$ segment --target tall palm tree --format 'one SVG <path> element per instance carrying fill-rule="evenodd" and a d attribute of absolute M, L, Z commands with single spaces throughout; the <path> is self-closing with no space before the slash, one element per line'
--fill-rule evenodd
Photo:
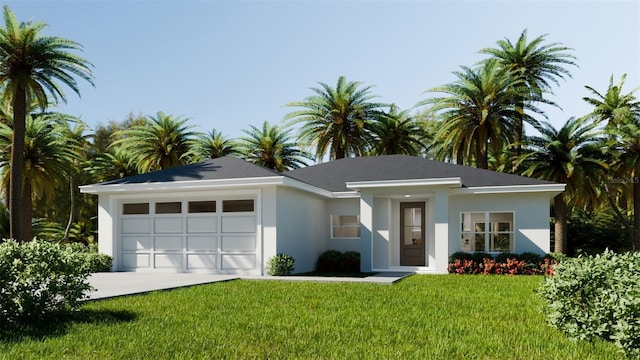
<path fill-rule="evenodd" d="M 120 138 L 112 143 L 112 147 L 129 154 L 133 160 L 136 168 L 142 173 L 159 170 L 182 165 L 186 163 L 184 156 L 189 149 L 189 142 L 196 133 L 191 131 L 192 126 L 185 125 L 189 119 L 176 117 L 159 112 L 155 117 L 149 116 L 144 124 L 140 124 L 116 133 Z"/>
<path fill-rule="evenodd" d="M 195 162 L 232 155 L 238 155 L 237 145 L 233 140 L 226 138 L 220 131 L 219 133 L 214 128 L 212 131 L 206 134 L 202 134 L 193 139 L 189 143 L 189 150 L 185 155 L 189 160 L 191 162 Z"/>
<path fill-rule="evenodd" d="M 383 109 L 387 105 L 372 101 L 376 96 L 372 95 L 370 86 L 364 86 L 359 82 L 348 82 L 344 76 L 340 76 L 335 88 L 323 83 L 319 83 L 320 87 L 310 89 L 315 93 L 301 101 L 287 103 L 286 106 L 304 108 L 286 115 L 285 120 L 291 120 L 291 124 L 302 124 L 299 134 L 299 138 L 315 150 L 315 156 L 318 161 L 328 154 L 330 159 L 338 159 L 353 156 L 361 156 L 365 154 L 371 142 L 371 123 L 384 117 Z"/>
<path fill-rule="evenodd" d="M 441 126 L 436 135 L 436 141 L 444 145 L 440 150 L 440 157 L 453 159 L 462 164 L 474 164 L 479 168 L 488 169 L 490 146 L 497 152 L 507 144 L 512 143 L 514 122 L 517 115 L 512 100 L 514 96 L 518 96 L 522 89 L 522 80 L 513 77 L 506 71 L 502 69 L 496 61 L 490 61 L 483 64 L 481 68 L 473 69 L 462 66 L 462 71 L 454 72 L 458 79 L 452 83 L 430 89 L 426 91 L 444 93 L 449 96 L 432 98 L 422 101 L 417 105 L 432 105 L 430 111 L 439 115 L 441 119 Z"/>
<path fill-rule="evenodd" d="M 97 182 L 101 182 L 113 180 L 139 174 L 138 170 L 134 165 L 134 159 L 126 152 L 115 149 L 110 149 L 90 161 L 87 169 Z"/>
<path fill-rule="evenodd" d="M 607 165 L 604 159 L 602 149 L 602 137 L 595 129 L 594 124 L 586 124 L 579 119 L 571 118 L 557 131 L 551 124 L 544 122 L 537 128 L 541 135 L 528 138 L 518 163 L 523 175 L 566 184 L 565 192 L 554 197 L 555 226 L 555 252 L 564 253 L 566 249 L 567 204 L 569 202 L 575 206 L 594 209 L 600 195 L 601 183 L 606 173 Z"/>
<path fill-rule="evenodd" d="M 528 42 L 527 35 L 527 29 L 524 29 L 516 42 L 512 43 L 509 39 L 499 40 L 496 48 L 481 48 L 480 53 L 488 54 L 492 56 L 489 61 L 497 60 L 514 77 L 521 80 L 529 91 L 519 94 L 523 96 L 514 98 L 516 105 L 516 115 L 514 130 L 514 157 L 518 158 L 524 137 L 525 109 L 524 103 L 529 102 L 543 102 L 556 105 L 554 103 L 543 98 L 543 94 L 551 91 L 551 82 L 559 86 L 559 80 L 572 75 L 566 68 L 567 65 L 577 66 L 573 60 L 577 59 L 570 53 L 573 49 L 558 43 L 545 43 L 546 35 L 539 36 Z"/>
<path fill-rule="evenodd" d="M 67 136 L 64 127 L 56 120 L 57 114 L 42 114 L 40 115 L 27 117 L 25 138 L 24 165 L 22 172 L 24 185 L 22 196 L 27 200 L 23 209 L 24 216 L 22 219 L 25 238 L 31 238 L 31 224 L 33 217 L 33 200 L 42 199 L 51 200 L 56 192 L 56 183 L 66 183 L 71 176 L 70 171 L 75 160 L 80 159 L 79 146 L 76 140 Z M 0 168 L 3 168 L 1 181 L 4 187 L 11 183 L 13 179 L 12 173 L 14 168 L 9 167 L 13 154 L 6 151 L 0 151 Z M 0 124 L 0 147 L 7 150 L 10 146 L 14 130 L 4 124 Z"/>
<path fill-rule="evenodd" d="M 389 113 L 372 123 L 371 131 L 373 138 L 373 146 L 371 152 L 372 155 L 380 155 L 403 154 L 415 156 L 420 155 L 424 147 L 422 140 L 427 136 L 426 129 L 422 127 L 420 122 L 406 110 L 400 112 L 395 105 L 391 105 Z"/>
<path fill-rule="evenodd" d="M 635 118 L 640 118 L 640 101 L 637 100 L 634 94 L 635 89 L 626 94 L 622 94 L 622 88 L 627 75 L 625 73 L 617 84 L 613 84 L 613 74 L 610 78 L 610 81 L 607 90 L 603 95 L 590 86 L 584 86 L 596 97 L 583 97 L 583 100 L 595 107 L 588 116 L 594 121 L 598 123 L 605 122 L 607 126 L 616 126 L 624 123 L 628 123 Z"/>
<path fill-rule="evenodd" d="M 276 125 L 270 125 L 268 121 L 265 121 L 261 129 L 254 126 L 250 126 L 250 130 L 245 130 L 246 136 L 241 138 L 238 147 L 242 157 L 248 161 L 281 172 L 306 166 L 305 160 L 310 158 L 310 156 L 298 148 L 297 144 L 291 140 L 290 130 L 282 129 Z"/>
<path fill-rule="evenodd" d="M 634 248 L 640 250 L 640 122 L 640 103 L 634 95 L 635 89 L 624 95 L 622 89 L 626 77 L 625 73 L 618 83 L 614 84 L 612 74 L 607 90 L 603 95 L 590 86 L 585 87 L 596 97 L 586 97 L 582 98 L 593 107 L 593 111 L 586 116 L 596 124 L 605 123 L 605 132 L 609 137 L 609 145 L 608 149 L 611 156 L 612 173 L 618 181 L 609 181 L 605 183 L 609 202 L 621 223 L 625 225 L 633 240 Z M 619 202 L 628 209 L 633 208 L 633 223 L 631 224 L 627 221 L 627 217 L 618 207 Z M 625 201 L 618 201 L 617 197 L 631 200 L 629 204 Z"/>
<path fill-rule="evenodd" d="M 23 226 L 21 219 L 26 218 L 31 196 L 24 197 L 22 172 L 25 167 L 24 153 L 25 145 L 25 126 L 28 105 L 35 99 L 43 110 L 48 106 L 50 100 L 47 95 L 51 95 L 54 101 L 67 99 L 60 85 L 65 85 L 79 95 L 79 88 L 75 76 L 92 83 L 91 63 L 70 51 L 82 50 L 81 45 L 73 41 L 59 37 L 43 36 L 42 32 L 47 26 L 42 22 L 19 22 L 9 7 L 4 5 L 4 27 L 0 27 L 0 81 L 4 86 L 4 97 L 12 104 L 13 134 L 12 143 L 10 194 L 11 237 L 20 241 L 28 240 L 31 225 Z"/>

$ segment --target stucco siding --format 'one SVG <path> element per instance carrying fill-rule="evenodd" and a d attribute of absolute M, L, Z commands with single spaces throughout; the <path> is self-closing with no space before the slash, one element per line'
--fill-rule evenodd
<path fill-rule="evenodd" d="M 325 200 L 319 196 L 284 187 L 277 187 L 277 247 L 276 252 L 291 255 L 295 260 L 295 273 L 314 271 L 318 256 L 325 250 L 325 240 L 328 235 L 328 218 L 326 214 L 326 207 Z M 265 261 L 269 261 L 267 256 Z"/>
<path fill-rule="evenodd" d="M 449 254 L 458 251 L 462 251 L 460 217 L 462 212 L 513 212 L 514 248 L 514 253 L 531 252 L 545 254 L 549 252 L 550 241 L 549 220 L 549 211 L 550 197 L 542 193 L 520 193 L 516 194 L 491 194 L 469 195 L 456 195 L 450 197 L 449 218 L 450 227 L 449 238 Z"/>

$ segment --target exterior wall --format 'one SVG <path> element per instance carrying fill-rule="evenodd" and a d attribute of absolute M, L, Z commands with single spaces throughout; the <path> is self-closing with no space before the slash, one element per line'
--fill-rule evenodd
<path fill-rule="evenodd" d="M 514 212 L 514 253 L 534 252 L 542 255 L 548 253 L 550 244 L 549 213 L 550 196 L 544 193 L 513 193 L 511 194 L 494 194 L 460 195 L 451 196 L 450 200 L 449 217 L 450 228 L 449 241 L 449 255 L 458 251 L 462 251 L 460 217 L 462 212 Z"/>
<path fill-rule="evenodd" d="M 373 235 L 372 258 L 372 268 L 377 269 L 388 269 L 391 265 L 392 251 L 394 244 L 392 241 L 392 214 L 394 214 L 392 206 L 393 201 L 389 198 L 374 198 L 373 205 Z"/>
<path fill-rule="evenodd" d="M 360 239 L 331 239 L 331 215 L 360 215 L 360 198 L 350 198 L 348 199 L 330 199 L 326 200 L 326 219 L 323 225 L 326 230 L 326 237 L 325 250 L 337 250 L 342 252 L 349 251 L 354 251 L 361 252 L 361 248 Z"/>
<path fill-rule="evenodd" d="M 320 254 L 325 251 L 326 240 L 329 235 L 329 219 L 327 215 L 325 200 L 318 196 L 293 189 L 284 187 L 277 187 L 277 203 L 275 207 L 277 215 L 277 241 L 276 252 L 265 253 L 265 263 L 272 256 L 278 253 L 285 253 L 295 258 L 295 273 L 314 271 L 317 260 Z"/>

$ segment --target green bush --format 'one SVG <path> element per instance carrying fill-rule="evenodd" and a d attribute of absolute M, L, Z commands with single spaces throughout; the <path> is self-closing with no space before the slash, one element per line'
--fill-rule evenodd
<path fill-rule="evenodd" d="M 496 255 L 494 259 L 496 263 L 506 263 L 508 259 L 515 260 L 521 260 L 519 255 L 512 253 L 500 253 Z"/>
<path fill-rule="evenodd" d="M 360 253 L 355 251 L 347 251 L 342 254 L 341 261 L 341 265 L 340 267 L 341 271 L 349 273 L 354 272 L 360 272 Z"/>
<path fill-rule="evenodd" d="M 12 240 L 8 240 L 0 244 L 0 326 L 11 326 L 23 323 L 37 321 L 78 308 L 82 300 L 88 299 L 88 293 L 91 288 L 87 280 L 89 273 L 83 259 L 72 252 L 68 251 L 60 244 L 34 240 L 29 242 L 21 243 Z"/>
<path fill-rule="evenodd" d="M 319 256 L 317 263 L 316 270 L 319 272 L 340 272 L 341 270 L 342 256 L 342 252 L 335 250 L 327 250 Z"/>
<path fill-rule="evenodd" d="M 87 246 L 80 243 L 71 243 L 66 245 L 66 251 L 74 254 L 83 260 L 83 265 L 87 271 L 91 273 L 102 272 L 110 272 L 112 267 L 112 257 L 108 255 L 98 253 L 97 247 L 93 245 Z"/>
<path fill-rule="evenodd" d="M 531 264 L 535 264 L 544 261 L 544 257 L 536 253 L 530 252 L 525 252 L 518 255 L 517 256 L 518 260 L 524 261 Z"/>
<path fill-rule="evenodd" d="M 471 259 L 471 254 L 466 252 L 458 251 L 460 252 L 455 252 L 449 256 L 449 261 L 450 263 L 455 261 L 458 260 L 460 261 L 469 260 Z"/>
<path fill-rule="evenodd" d="M 626 355 L 640 358 L 640 253 L 617 254 L 607 250 L 602 254 L 593 256 L 563 259 L 555 268 L 555 275 L 546 279 L 539 291 L 548 304 L 545 309 L 548 322 L 572 338 L 589 340 L 597 337 L 614 342 Z"/>
<path fill-rule="evenodd" d="M 293 257 L 289 255 L 280 253 L 274 256 L 269 259 L 267 265 L 267 273 L 272 276 L 282 276 L 289 275 L 295 270 L 294 265 L 295 261 Z"/>

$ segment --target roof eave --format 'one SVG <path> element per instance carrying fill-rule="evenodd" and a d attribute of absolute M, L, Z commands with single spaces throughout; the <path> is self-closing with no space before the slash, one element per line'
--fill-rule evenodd
<path fill-rule="evenodd" d="M 441 178 L 419 179 L 391 180 L 368 181 L 348 182 L 346 184 L 346 188 L 355 190 L 375 188 L 391 188 L 404 187 L 427 186 L 441 186 L 443 185 L 457 188 L 461 187 L 461 177 L 451 177 L 449 178 Z"/>
<path fill-rule="evenodd" d="M 222 179 L 198 180 L 170 181 L 166 182 L 132 183 L 118 184 L 95 184 L 80 186 L 80 192 L 90 194 L 113 193 L 117 193 L 135 191 L 146 191 L 189 190 L 211 187 L 251 187 L 269 185 L 279 185 L 284 183 L 284 176 L 271 176 L 269 177 L 244 178 Z"/>
<path fill-rule="evenodd" d="M 542 192 L 546 192 L 556 194 L 563 192 L 566 186 L 565 184 L 555 183 L 550 184 L 542 184 L 520 185 L 487 186 L 468 187 L 451 190 L 451 194 L 488 194 L 511 193 L 521 193 Z"/>

